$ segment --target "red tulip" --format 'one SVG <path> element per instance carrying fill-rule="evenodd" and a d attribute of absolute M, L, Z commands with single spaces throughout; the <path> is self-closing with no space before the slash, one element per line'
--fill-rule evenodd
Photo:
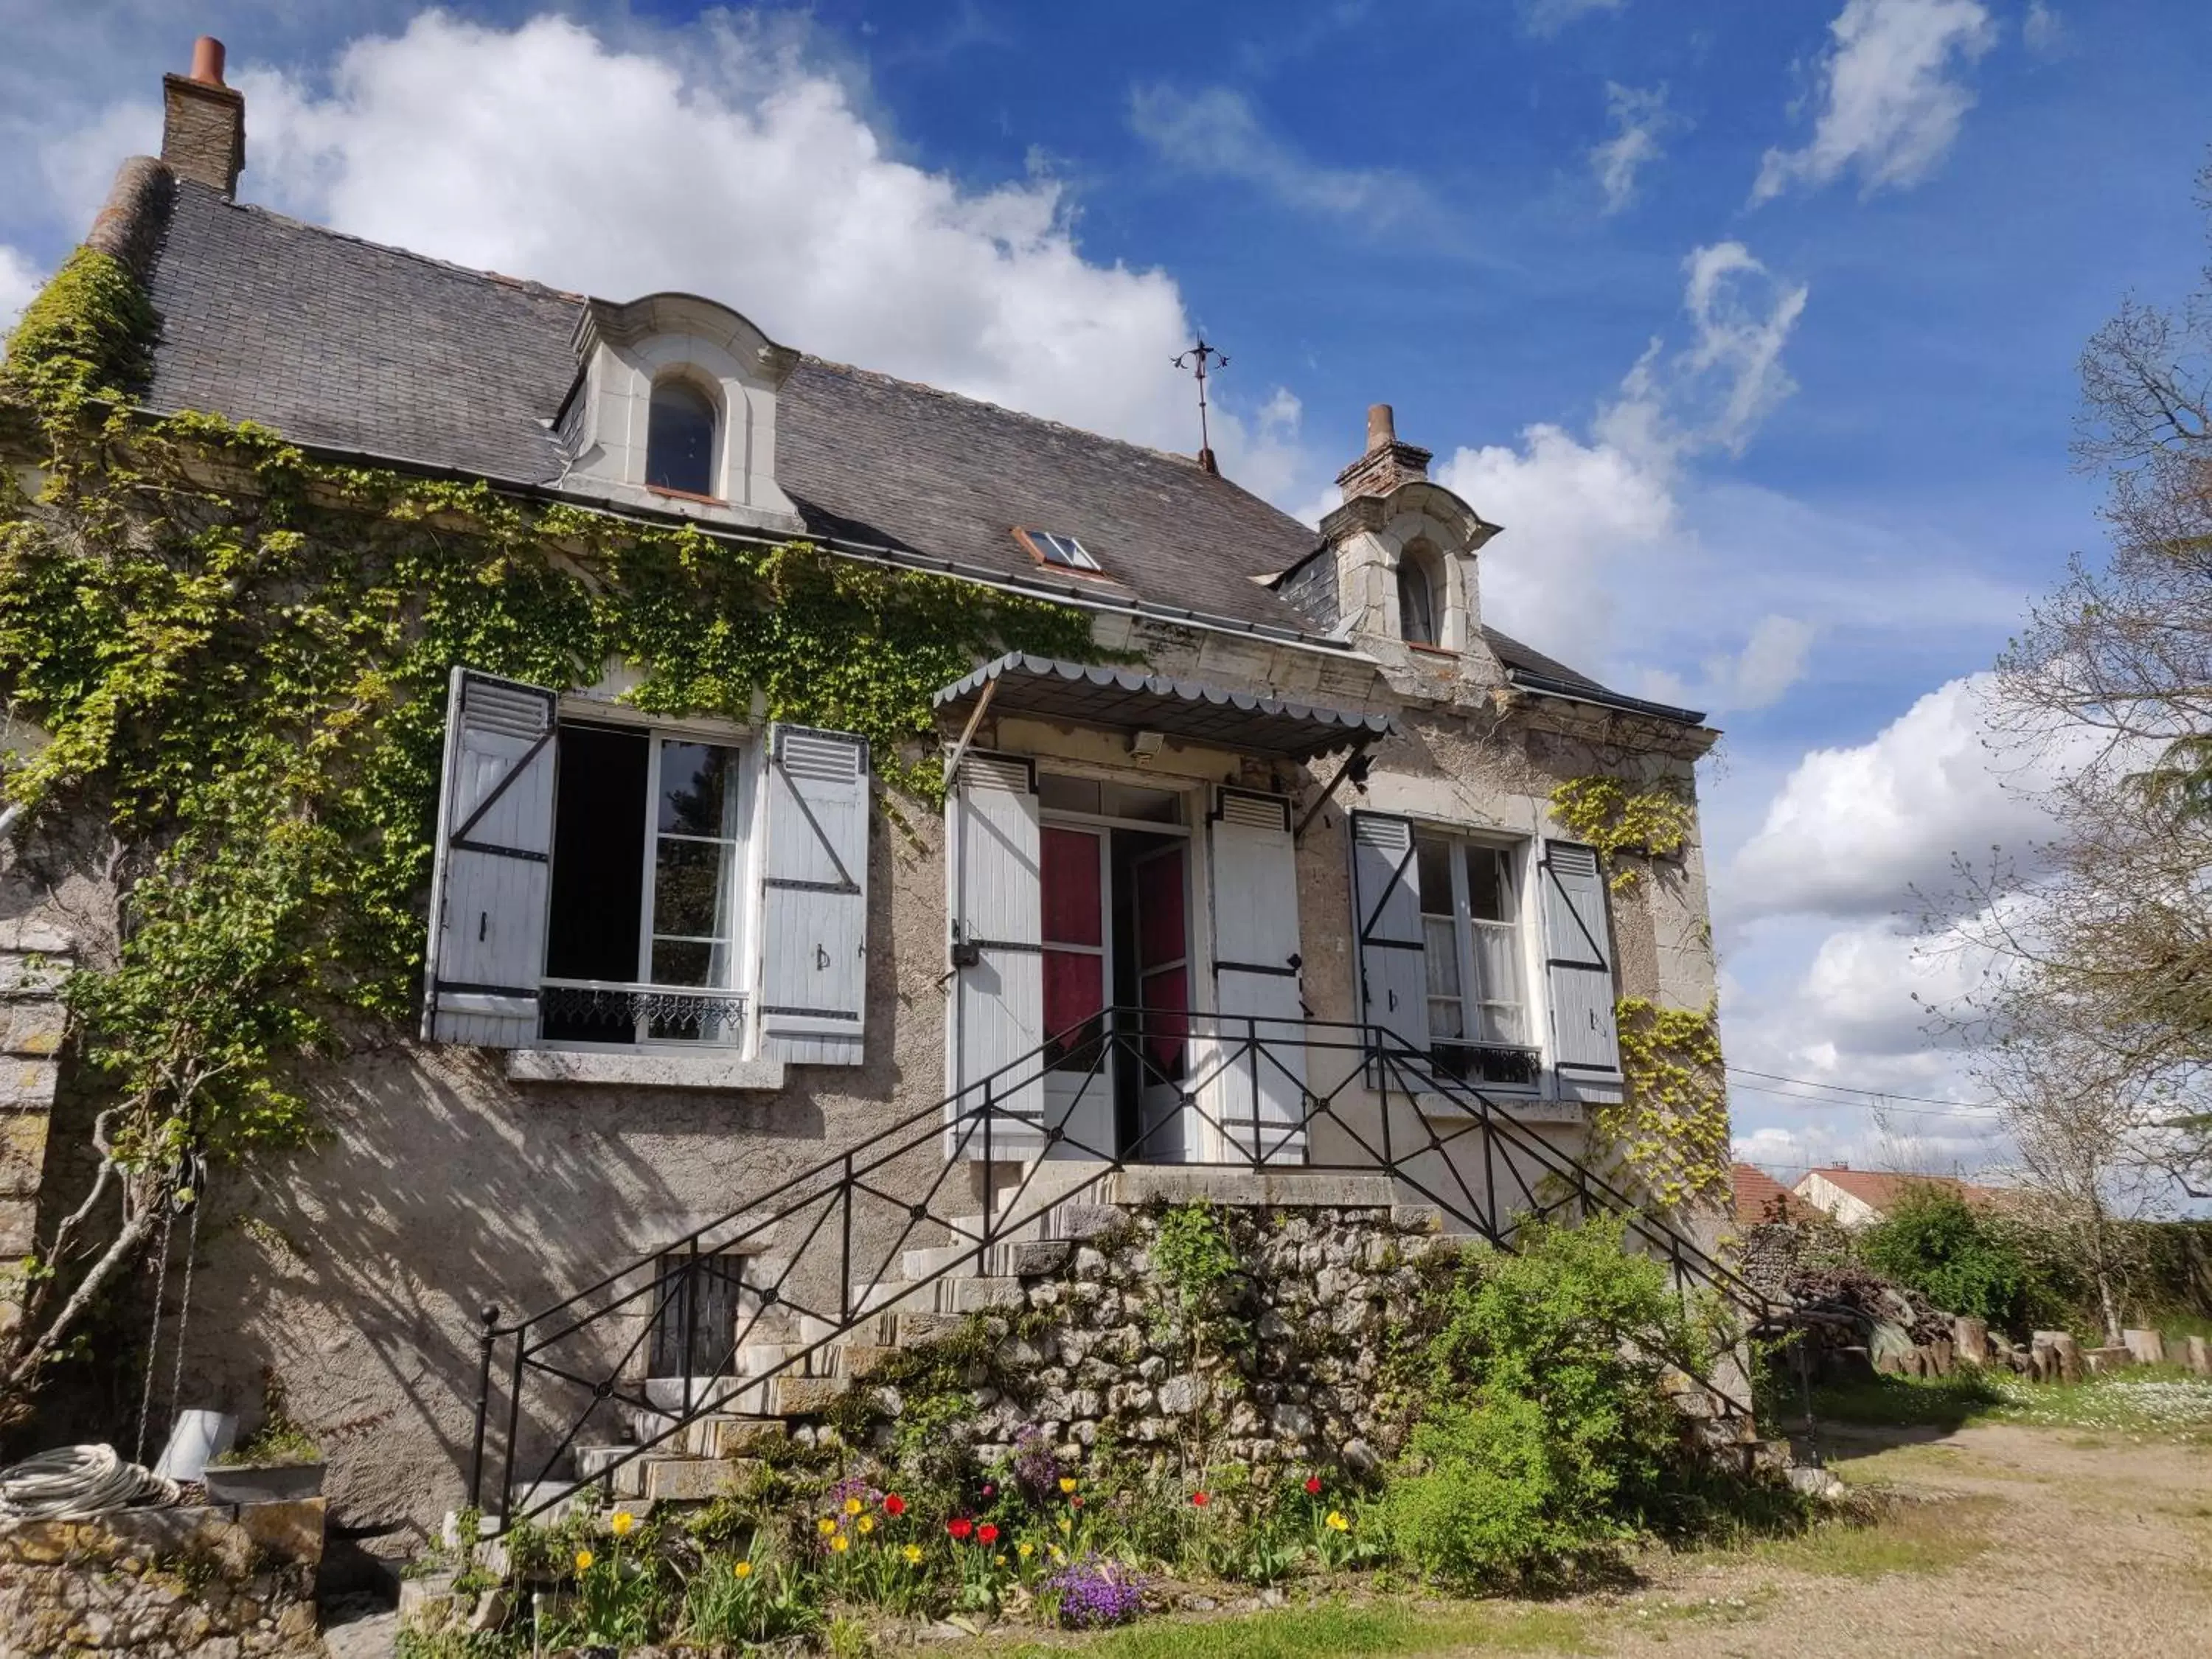
<path fill-rule="evenodd" d="M 883 1501 L 884 1510 L 889 1516 L 897 1517 L 904 1513 L 907 1506 L 904 1498 L 895 1493 L 886 1494 Z"/>
<path fill-rule="evenodd" d="M 947 1529 L 951 1537 L 957 1540 L 965 1540 L 974 1529 L 974 1523 L 967 1517 L 957 1517 L 947 1522 Z"/>
<path fill-rule="evenodd" d="M 1191 1500 L 1194 1505 L 1204 1507 L 1210 1500 L 1210 1495 L 1203 1490 L 1194 1492 Z"/>
<path fill-rule="evenodd" d="M 1318 1496 L 1322 1491 L 1323 1484 L 1321 1479 L 1316 1475 L 1309 1477 L 1304 1483 L 1304 1489 L 1310 1496 Z"/>
<path fill-rule="evenodd" d="M 976 1536 L 979 1541 L 987 1546 L 994 1543 L 1000 1535 L 998 1528 L 994 1523 L 985 1522 L 976 1529 Z"/>

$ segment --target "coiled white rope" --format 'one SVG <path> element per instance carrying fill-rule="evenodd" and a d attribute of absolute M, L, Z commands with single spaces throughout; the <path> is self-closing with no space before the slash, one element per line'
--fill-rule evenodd
<path fill-rule="evenodd" d="M 113 1448 L 102 1444 L 56 1448 L 0 1471 L 0 1519 L 19 1520 L 86 1517 L 143 1504 L 174 1504 L 180 1496 L 178 1485 L 124 1459 Z"/>

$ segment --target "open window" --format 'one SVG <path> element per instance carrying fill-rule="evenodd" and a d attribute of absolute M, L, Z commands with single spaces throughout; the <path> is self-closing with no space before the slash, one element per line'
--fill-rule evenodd
<path fill-rule="evenodd" d="M 1441 623 L 1443 599 L 1439 567 L 1432 551 L 1422 542 L 1408 545 L 1401 554 L 1396 569 L 1401 638 L 1410 644 L 1435 647 L 1442 644 Z"/>
<path fill-rule="evenodd" d="M 1524 944 L 1515 849 L 1483 842 L 1421 834 L 1415 840 L 1422 925 L 1426 1018 L 1431 1062 L 1439 1071 L 1476 1084 L 1533 1086 L 1539 1082 L 1540 1057 L 1528 1020 L 1523 977 Z"/>
<path fill-rule="evenodd" d="M 555 692 L 456 669 L 451 693 L 427 968 L 425 1034 L 436 1040 L 507 1048 L 712 1049 L 811 1063 L 858 1063 L 863 1048 L 868 814 L 867 744 L 854 735 L 777 726 L 761 738 L 563 714 Z"/>

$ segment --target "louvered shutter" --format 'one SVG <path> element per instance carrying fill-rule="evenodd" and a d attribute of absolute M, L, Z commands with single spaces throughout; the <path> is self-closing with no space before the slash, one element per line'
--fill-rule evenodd
<path fill-rule="evenodd" d="M 1555 1070 L 1562 1098 L 1617 1098 L 1621 1085 L 1606 887 L 1595 850 L 1585 845 L 1553 841 L 1545 843 L 1542 884 Z"/>
<path fill-rule="evenodd" d="M 544 963 L 553 821 L 556 696 L 553 691 L 457 667 L 451 673 L 425 969 L 424 1036 L 435 1041 L 514 1048 L 534 1041 L 538 1029 L 538 983 Z"/>
<path fill-rule="evenodd" d="M 1429 1048 L 1425 947 L 1413 821 L 1400 816 L 1356 811 L 1351 814 L 1353 904 L 1363 1022 L 1397 1038 L 1384 1048 L 1397 1061 L 1370 1080 L 1378 1085 L 1402 1089 L 1416 1079 L 1407 1073 L 1423 1068 Z"/>
<path fill-rule="evenodd" d="M 1040 1047 L 1043 1041 L 1042 836 L 1033 763 L 1024 757 L 970 751 L 963 757 L 948 801 L 948 910 L 954 986 L 949 1061 L 954 1157 L 983 1158 L 981 1121 L 987 1080 L 991 1109 L 990 1156 L 994 1161 L 1032 1158 L 1042 1152 L 1043 1082 Z"/>
<path fill-rule="evenodd" d="M 769 729 L 759 915 L 763 947 L 757 1005 L 764 1054 L 800 1063 L 858 1064 L 863 1059 L 869 826 L 868 750 L 866 740 L 852 734 L 777 724 Z"/>
<path fill-rule="evenodd" d="M 1279 1163 L 1303 1162 L 1305 1069 L 1304 1010 L 1301 1004 L 1297 892 L 1288 800 L 1282 797 L 1223 787 L 1209 828 L 1217 1020 L 1212 1056 L 1201 1056 L 1200 1076 L 1209 1079 L 1205 1103 L 1212 1133 L 1229 1141 L 1217 1154 Z"/>

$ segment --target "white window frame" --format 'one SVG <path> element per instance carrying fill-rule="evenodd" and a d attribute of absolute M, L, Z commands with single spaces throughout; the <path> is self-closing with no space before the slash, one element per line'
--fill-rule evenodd
<path fill-rule="evenodd" d="M 633 1042 L 598 1042 L 572 1037 L 550 1038 L 537 1035 L 527 1047 L 547 1051 L 617 1054 L 668 1054 L 750 1059 L 759 1054 L 762 1038 L 756 1011 L 757 983 L 757 902 L 763 742 L 757 728 L 711 720 L 665 720 L 646 716 L 633 708 L 589 698 L 563 696 L 556 721 L 635 729 L 649 742 L 643 804 L 643 844 L 638 927 L 640 971 L 647 976 L 629 983 L 554 979 L 540 969 L 541 987 L 679 994 L 703 990 L 729 995 L 738 1003 L 738 1037 L 732 1042 L 649 1036 L 650 1017 L 637 1018 Z M 679 836 L 672 838 L 732 847 L 726 877 L 732 883 L 728 986 L 662 985 L 652 980 L 657 851 L 662 836 L 658 822 L 662 750 L 669 742 L 718 745 L 736 750 L 738 767 L 738 835 L 730 840 Z M 556 770 L 554 798 L 556 822 L 562 781 Z M 550 892 L 547 940 L 552 936 Z"/>
<path fill-rule="evenodd" d="M 1452 927 L 1458 976 L 1461 1036 L 1442 1036 L 1436 1031 L 1432 1009 L 1439 999 L 1431 994 L 1430 1048 L 1455 1047 L 1524 1050 L 1531 1055 L 1534 1077 L 1523 1083 L 1469 1081 L 1486 1091 L 1540 1092 L 1550 1059 L 1533 968 L 1528 876 L 1532 854 L 1531 844 L 1519 838 L 1490 836 L 1427 823 L 1417 823 L 1414 830 L 1416 867 L 1423 842 L 1447 848 L 1451 882 L 1449 912 L 1431 909 L 1434 899 L 1423 882 L 1420 908 L 1425 954 L 1430 921 L 1449 919 Z M 1520 983 L 1518 1004 L 1476 993 L 1492 988 L 1482 984 L 1474 945 L 1476 927 L 1509 929 Z M 1498 854 L 1508 889 L 1512 921 L 1500 923 L 1473 916 L 1465 853 L 1474 848 Z M 1517 1044 L 1486 1040 L 1479 1036 L 1480 1012 L 1485 1009 L 1516 1009 L 1523 1036 Z"/>

